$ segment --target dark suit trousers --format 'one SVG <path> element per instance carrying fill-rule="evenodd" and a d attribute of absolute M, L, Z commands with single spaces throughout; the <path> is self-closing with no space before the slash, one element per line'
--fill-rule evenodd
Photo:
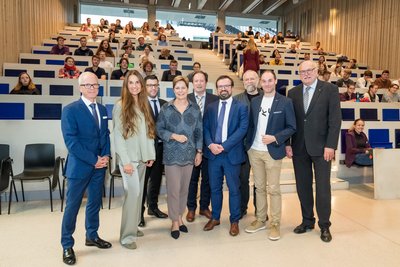
<path fill-rule="evenodd" d="M 92 176 L 84 179 L 80 178 L 68 178 L 67 181 L 66 204 L 62 222 L 62 234 L 61 243 L 64 249 L 70 248 L 74 246 L 74 240 L 72 236 L 75 230 L 76 224 L 76 220 L 82 201 L 85 192 L 87 189 L 87 199 L 85 220 L 86 234 L 86 238 L 90 239 L 94 239 L 98 237 L 99 219 L 99 211 L 101 206 L 105 173 L 105 169 L 98 169 L 94 171 Z"/>
<path fill-rule="evenodd" d="M 296 186 L 298 195 L 301 205 L 303 224 L 308 225 L 315 224 L 315 220 L 313 210 L 314 203 L 313 192 L 313 165 L 314 167 L 314 171 L 316 190 L 316 209 L 319 219 L 318 224 L 320 228 L 329 228 L 331 224 L 330 222 L 331 208 L 331 187 L 330 183 L 331 161 L 328 162 L 324 160 L 323 156 L 310 156 L 304 149 L 301 153 L 293 155 L 293 162 L 296 179 Z"/>
<path fill-rule="evenodd" d="M 145 210 L 145 202 L 147 197 L 147 202 L 149 209 L 155 210 L 154 209 L 158 208 L 158 197 L 160 192 L 160 188 L 162 179 L 162 174 L 164 165 L 162 164 L 163 158 L 163 143 L 158 143 L 156 147 L 156 159 L 151 167 L 146 168 L 144 188 L 142 202 L 142 216 Z"/>
<path fill-rule="evenodd" d="M 223 198 L 223 188 L 224 174 L 229 190 L 229 198 L 230 220 L 231 223 L 238 222 L 240 218 L 240 181 L 239 176 L 241 165 L 242 164 L 232 165 L 229 160 L 226 153 L 223 152 L 215 157 L 215 159 L 209 161 L 209 175 L 211 190 L 212 218 L 219 221 L 222 208 Z"/>
<path fill-rule="evenodd" d="M 197 197 L 199 178 L 201 172 L 200 200 L 199 202 L 200 206 L 200 210 L 204 210 L 209 209 L 211 195 L 211 191 L 209 182 L 208 165 L 208 159 L 203 156 L 201 166 L 194 166 L 189 187 L 189 190 L 187 204 L 188 210 L 196 211 L 197 205 Z"/>

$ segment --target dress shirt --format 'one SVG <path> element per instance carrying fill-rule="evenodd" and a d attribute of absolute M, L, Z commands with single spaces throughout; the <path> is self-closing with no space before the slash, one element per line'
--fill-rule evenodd
<path fill-rule="evenodd" d="M 228 102 L 226 104 L 225 114 L 223 123 L 222 134 L 222 143 L 226 141 L 228 133 L 228 123 L 229 115 L 232 104 L 233 99 L 231 96 L 230 98 L 223 100 L 220 99 L 219 101 L 218 112 L 218 116 L 221 110 L 222 104 L 221 102 L 224 101 Z"/>
<path fill-rule="evenodd" d="M 155 114 L 154 105 L 152 101 L 155 100 L 156 100 L 156 104 L 158 109 L 158 112 L 160 112 L 160 108 L 161 108 L 159 100 L 157 96 L 154 98 L 153 98 L 149 96 L 148 95 L 148 100 L 152 109 L 153 113 L 154 114 Z"/>
<path fill-rule="evenodd" d="M 309 86 L 307 86 L 303 84 L 303 97 L 304 95 L 307 87 L 310 87 L 308 94 L 309 94 L 308 101 L 307 110 L 310 106 L 310 105 L 313 95 L 315 91 L 318 79 L 317 79 Z"/>
<path fill-rule="evenodd" d="M 99 128 L 101 128 L 101 118 L 98 106 L 98 103 L 96 102 L 92 102 L 86 98 L 82 95 L 81 98 L 84 103 L 87 107 L 90 113 L 93 114 L 92 109 L 90 106 L 90 104 L 95 103 L 96 105 L 96 110 L 99 123 Z"/>

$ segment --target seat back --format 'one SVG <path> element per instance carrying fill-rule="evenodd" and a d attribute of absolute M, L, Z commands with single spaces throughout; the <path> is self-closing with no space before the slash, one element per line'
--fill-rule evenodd
<path fill-rule="evenodd" d="M 25 146 L 24 163 L 24 171 L 30 171 L 41 170 L 46 169 L 53 170 L 55 163 L 55 148 L 54 144 L 47 144 L 43 143 L 41 144 L 28 144 Z"/>
<path fill-rule="evenodd" d="M 8 144 L 0 144 L 0 161 L 9 157 L 10 155 L 10 148 Z"/>
<path fill-rule="evenodd" d="M 12 166 L 11 165 L 11 160 L 9 157 L 0 160 L 0 193 L 7 189 L 8 189 L 10 180 L 11 170 Z"/>

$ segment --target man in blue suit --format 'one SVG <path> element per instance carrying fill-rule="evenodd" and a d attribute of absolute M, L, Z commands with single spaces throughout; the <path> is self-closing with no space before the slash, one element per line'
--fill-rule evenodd
<path fill-rule="evenodd" d="M 61 242 L 63 249 L 63 263 L 70 265 L 75 264 L 76 260 L 73 248 L 74 240 L 72 236 L 74 232 L 76 224 L 76 220 L 84 193 L 87 191 L 86 217 L 85 221 L 86 233 L 86 246 L 95 246 L 102 249 L 110 248 L 112 244 L 102 239 L 98 236 L 99 220 L 99 212 L 101 204 L 105 172 L 108 163 L 110 152 L 110 143 L 106 108 L 100 104 L 96 103 L 99 87 L 97 76 L 89 72 L 84 72 L 79 78 L 79 82 L 80 90 L 82 94 L 81 99 L 66 106 L 63 110 L 61 122 L 62 131 L 65 143 L 68 150 L 68 155 L 65 170 L 65 174 L 68 183 L 66 204 L 62 224 L 62 233 Z"/>
<path fill-rule="evenodd" d="M 254 98 L 251 103 L 250 118 L 246 147 L 251 165 L 253 169 L 255 188 L 256 186 L 256 200 L 257 208 L 256 215 L 257 219 L 244 230 L 249 233 L 253 233 L 267 228 L 265 224 L 268 210 L 267 191 L 270 198 L 270 211 L 269 240 L 278 240 L 280 237 L 280 231 L 281 209 L 282 204 L 280 186 L 280 176 L 282 160 L 286 155 L 285 142 L 296 132 L 296 120 L 292 100 L 275 92 L 277 81 L 275 73 L 267 70 L 261 75 L 261 86 L 264 94 Z"/>
<path fill-rule="evenodd" d="M 225 175 L 229 191 L 229 202 L 231 227 L 229 232 L 231 236 L 235 236 L 239 234 L 239 228 L 238 223 L 241 214 L 240 185 L 240 181 L 239 177 L 241 165 L 245 160 L 245 156 L 243 140 L 247 132 L 248 124 L 248 110 L 247 106 L 237 100 L 232 98 L 232 91 L 234 84 L 233 80 L 228 76 L 222 75 L 216 81 L 217 93 L 220 99 L 210 104 L 204 114 L 204 124 L 203 126 L 204 142 L 207 148 L 205 152 L 205 156 L 210 161 L 208 166 L 211 191 L 212 217 L 204 227 L 204 231 L 210 231 L 216 226 L 220 224 L 220 215 L 222 207 L 223 196 L 222 191 L 223 181 Z"/>

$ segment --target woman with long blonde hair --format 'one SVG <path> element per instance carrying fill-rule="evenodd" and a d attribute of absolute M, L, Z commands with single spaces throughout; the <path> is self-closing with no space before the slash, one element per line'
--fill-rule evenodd
<path fill-rule="evenodd" d="M 124 194 L 120 235 L 120 241 L 121 245 L 129 249 L 136 249 L 136 240 L 138 236 L 143 236 L 143 232 L 138 230 L 138 225 L 140 221 L 141 207 L 145 176 L 146 167 L 151 167 L 155 159 L 155 153 L 154 140 L 156 135 L 155 130 L 155 123 L 152 116 L 151 108 L 148 101 L 143 79 L 138 71 L 132 70 L 126 74 L 121 92 L 121 98 L 115 105 L 113 111 L 113 129 L 115 144 L 115 149 L 123 180 Z"/>
<path fill-rule="evenodd" d="M 254 40 L 254 38 L 250 38 L 246 47 L 243 52 L 243 73 L 244 73 L 248 70 L 252 70 L 258 73 L 260 68 L 259 65 L 259 51 Z"/>

